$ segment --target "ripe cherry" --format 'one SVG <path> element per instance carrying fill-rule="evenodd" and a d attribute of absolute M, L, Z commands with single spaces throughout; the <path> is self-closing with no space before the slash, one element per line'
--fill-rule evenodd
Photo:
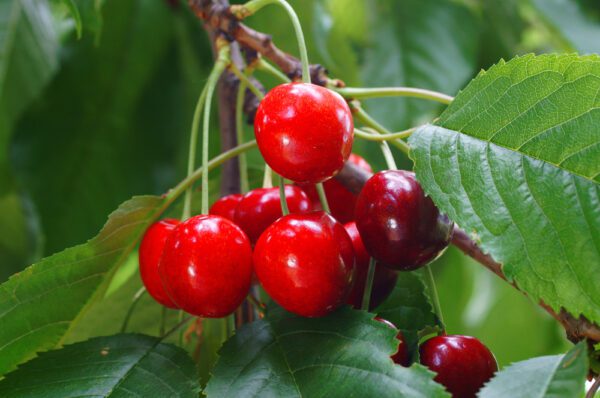
<path fill-rule="evenodd" d="M 351 222 L 344 225 L 345 228 L 352 241 L 355 255 L 355 263 L 356 269 L 354 285 L 346 302 L 357 309 L 361 309 L 363 295 L 365 287 L 370 259 L 370 256 L 367 252 L 363 244 L 356 226 L 356 222 Z M 396 272 L 379 264 L 376 264 L 369 307 L 370 310 L 375 308 L 385 300 L 392 292 L 396 283 L 398 276 Z"/>
<path fill-rule="evenodd" d="M 323 182 L 324 188 L 332 216 L 342 223 L 346 223 L 354 220 L 354 212 L 357 199 L 357 195 L 349 191 L 344 185 L 334 178 Z M 300 183 L 299 185 L 306 193 L 313 204 L 315 210 L 321 210 L 319 198 L 314 184 Z M 352 163 L 371 174 L 372 168 L 365 159 L 358 155 L 352 153 L 347 161 Z"/>
<path fill-rule="evenodd" d="M 265 229 L 275 221 L 282 216 L 279 188 L 260 188 L 251 191 L 244 195 L 237 207 L 234 219 L 236 223 L 248 236 L 251 242 L 255 243 Z M 312 210 L 312 204 L 305 193 L 298 187 L 291 185 L 285 185 L 285 193 L 287 202 L 290 213 L 304 213 Z"/>
<path fill-rule="evenodd" d="M 420 346 L 420 362 L 436 373 L 434 380 L 445 386 L 454 398 L 468 398 L 475 397 L 477 392 L 493 375 L 497 370 L 497 364 L 494 356 L 489 349 L 474 337 L 458 335 L 445 335 L 431 338 Z"/>
<path fill-rule="evenodd" d="M 214 203 L 209 210 L 209 214 L 218 215 L 227 219 L 234 221 L 235 214 L 237 207 L 243 196 L 242 194 L 230 194 L 219 199 Z"/>
<path fill-rule="evenodd" d="M 139 247 L 139 263 L 140 275 L 144 285 L 149 294 L 158 302 L 163 305 L 170 308 L 178 308 L 176 304 L 170 299 L 165 290 L 159 275 L 159 263 L 164 249 L 165 243 L 168 237 L 179 223 L 179 220 L 173 219 L 166 219 L 153 223 L 146 231 Z"/>
<path fill-rule="evenodd" d="M 232 222 L 222 217 L 213 215 L 199 215 L 180 223 L 173 231 L 166 242 L 159 269 L 165 288 L 171 298 L 180 308 L 193 315 L 214 318 L 229 315 L 242 303 L 249 291 L 252 269 L 252 251 L 250 243 L 244 232 Z"/>
<path fill-rule="evenodd" d="M 354 256 L 351 241 L 342 225 L 329 215 L 323 212 L 313 212 L 305 214 L 292 214 L 282 217 L 270 226 L 260 237 L 255 247 L 253 260 L 256 274 L 263 287 L 272 299 L 288 311 L 307 317 L 317 317 L 326 315 L 344 303 L 351 288 L 354 270 Z"/>
<path fill-rule="evenodd" d="M 314 183 L 321 182 L 335 175 L 343 166 L 350 154 L 353 141 L 353 121 L 351 112 L 345 100 L 335 92 L 316 85 L 304 83 L 290 83 L 277 86 L 267 93 L 257 109 L 254 126 L 258 147 L 267 164 L 277 173 L 293 181 Z"/>
<path fill-rule="evenodd" d="M 407 345 L 402 334 L 393 323 L 384 319 L 379 317 L 375 317 L 374 319 L 388 326 L 393 329 L 398 330 L 396 337 L 399 341 L 398 348 L 397 352 L 391 356 L 392 360 L 397 364 L 404 366 L 410 366 L 410 360 L 408 352 Z"/>
<path fill-rule="evenodd" d="M 388 170 L 377 173 L 368 180 L 358 197 L 356 208 L 356 223 L 364 244 L 370 254 L 384 265 L 397 270 L 411 270 L 421 267 L 436 258 L 448 245 L 451 235 L 453 225 L 445 215 L 441 214 L 430 198 L 426 197 L 413 172 L 398 170 Z"/>

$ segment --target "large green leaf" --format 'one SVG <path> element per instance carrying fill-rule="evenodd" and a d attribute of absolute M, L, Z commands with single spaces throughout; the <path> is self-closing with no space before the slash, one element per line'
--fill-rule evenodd
<path fill-rule="evenodd" d="M 532 3 L 541 14 L 554 32 L 562 39 L 561 42 L 567 51 L 577 51 L 581 53 L 600 53 L 600 20 L 593 20 L 578 1 L 552 0 L 532 0 Z"/>
<path fill-rule="evenodd" d="M 361 54 L 365 60 L 362 72 L 363 79 L 366 86 L 412 86 L 440 91 L 451 95 L 457 92 L 475 72 L 478 42 L 477 19 L 465 6 L 449 0 L 385 0 L 370 3 L 368 10 L 368 24 L 366 44 Z M 375 117 L 392 129 L 402 129 L 431 118 L 440 107 L 434 103 L 417 100 L 395 98 L 375 100 L 369 109 Z"/>
<path fill-rule="evenodd" d="M 95 338 L 87 341 L 67 346 L 61 349 L 44 353 L 8 375 L 0 383 L 0 396 L 7 398 L 12 397 L 54 397 L 59 398 L 81 396 L 112 397 L 130 396 L 151 397 L 197 397 L 200 389 L 194 363 L 183 350 L 173 345 L 162 343 L 159 339 L 143 335 L 121 334 L 112 336 Z"/>
<path fill-rule="evenodd" d="M 503 272 L 535 301 L 543 300 L 557 311 L 562 307 L 576 316 L 582 314 L 596 322 L 600 321 L 600 199 L 600 135 L 597 130 L 600 120 L 600 56 L 555 55 L 533 56 L 529 55 L 496 65 L 473 80 L 442 115 L 436 125 L 428 125 L 418 130 L 410 139 L 417 177 L 439 207 L 465 230 L 488 252 L 503 265 Z"/>
<path fill-rule="evenodd" d="M 587 369 L 586 343 L 580 343 L 564 355 L 547 356 L 535 358 L 516 363 L 502 370 L 479 392 L 478 396 L 482 398 L 502 398 L 506 397 L 517 398 L 529 398 L 533 397 L 546 398 L 583 397 Z"/>
<path fill-rule="evenodd" d="M 394 330 L 372 319 L 373 315 L 345 307 L 326 317 L 312 319 L 297 317 L 276 307 L 271 307 L 266 318 L 243 327 L 223 347 L 212 377 L 205 391 L 209 397 L 258 397 L 269 396 L 302 397 L 365 397 L 369 396 L 388 397 L 443 397 L 448 396 L 441 386 L 432 381 L 433 374 L 417 364 L 410 368 L 394 365 L 389 356 L 395 352 L 398 343 L 394 336 Z"/>
<path fill-rule="evenodd" d="M 0 2 L 0 193 L 9 187 L 8 152 L 8 144 L 14 123 L 30 102 L 36 98 L 58 68 L 58 39 L 52 23 L 52 16 L 46 0 L 5 0 Z"/>
<path fill-rule="evenodd" d="M 109 218 L 108 222 L 98 235 L 87 243 L 69 249 L 44 259 L 12 277 L 0 287 L 0 375 L 14 369 L 16 365 L 34 356 L 36 352 L 56 346 L 93 299 L 100 296 L 106 287 L 109 275 L 123 262 L 139 240 L 147 227 L 162 212 L 165 199 L 153 196 L 145 196 L 131 199 L 119 207 Z"/>

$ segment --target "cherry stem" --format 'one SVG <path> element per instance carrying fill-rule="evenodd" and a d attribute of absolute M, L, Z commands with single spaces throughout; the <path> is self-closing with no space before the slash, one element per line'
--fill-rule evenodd
<path fill-rule="evenodd" d="M 177 323 L 175 326 L 170 329 L 165 333 L 161 335 L 161 340 L 165 340 L 190 321 L 195 317 L 192 316 L 188 316 L 190 317 L 185 318 Z"/>
<path fill-rule="evenodd" d="M 238 145 L 244 143 L 243 107 L 247 85 L 242 81 L 240 80 L 237 93 L 235 109 L 236 127 L 236 137 Z M 249 191 L 249 185 L 248 170 L 246 154 L 240 154 L 238 158 L 240 173 L 240 189 L 243 194 Z"/>
<path fill-rule="evenodd" d="M 248 77 L 245 73 L 243 73 L 232 63 L 230 67 L 231 72 L 247 87 L 248 87 L 257 98 L 261 100 L 264 98 L 264 94 L 262 92 Z"/>
<path fill-rule="evenodd" d="M 364 110 L 356 101 L 352 101 L 351 105 L 354 116 L 365 125 L 372 128 L 376 133 L 383 134 L 393 134 L 392 132 L 383 126 L 375 120 L 367 113 Z M 403 152 L 408 155 L 410 149 L 408 145 L 404 141 L 396 139 L 398 140 L 392 140 L 391 143 Z"/>
<path fill-rule="evenodd" d="M 289 208 L 287 203 L 285 191 L 285 181 L 284 179 L 280 174 L 279 179 L 279 193 L 281 205 L 282 213 L 283 216 L 290 214 Z"/>
<path fill-rule="evenodd" d="M 249 293 L 247 297 L 247 298 L 256 308 L 259 312 L 264 312 L 266 309 L 265 305 L 261 302 L 251 293 Z"/>
<path fill-rule="evenodd" d="M 208 171 L 202 174 L 202 182 L 201 186 L 202 194 L 202 214 L 208 214 L 209 206 L 209 175 L 207 166 L 209 159 L 209 137 L 210 115 L 212 99 L 216 86 L 221 75 L 230 62 L 230 50 L 229 45 L 218 40 L 216 45 L 220 46 L 217 59 L 206 84 L 207 90 L 206 99 L 206 103 L 204 107 L 203 123 L 202 158 L 202 162 L 203 168 Z"/>
<path fill-rule="evenodd" d="M 370 88 L 356 88 L 347 87 L 343 88 L 331 88 L 345 98 L 362 99 L 388 97 L 410 97 L 431 100 L 445 104 L 449 104 L 453 101 L 454 97 L 438 92 L 419 88 L 405 87 L 392 87 Z"/>
<path fill-rule="evenodd" d="M 207 86 L 205 85 L 202 90 L 197 102 L 193 117 L 190 135 L 187 174 L 188 176 L 193 173 L 195 166 L 196 151 L 197 145 L 198 130 L 200 119 L 205 102 L 207 93 Z M 182 216 L 183 221 L 191 216 L 191 207 L 193 191 L 192 187 L 190 187 L 185 194 Z"/>
<path fill-rule="evenodd" d="M 369 262 L 369 266 L 362 299 L 361 310 L 369 311 L 370 302 L 372 290 L 373 283 L 376 267 L 376 263 L 375 258 L 371 257 Z"/>
<path fill-rule="evenodd" d="M 595 380 L 595 381 L 587 392 L 585 396 L 585 398 L 594 398 L 597 392 L 600 388 L 600 376 L 597 376 Z"/>
<path fill-rule="evenodd" d="M 264 171 L 262 187 L 265 188 L 271 188 L 273 187 L 272 178 L 272 170 L 265 162 L 265 167 Z"/>
<path fill-rule="evenodd" d="M 425 265 L 425 276 L 426 282 L 432 303 L 434 308 L 434 312 L 440 323 L 443 331 L 445 331 L 445 325 L 443 317 L 439 298 L 434 277 L 430 265 Z"/>
<path fill-rule="evenodd" d="M 384 141 L 380 142 L 380 147 L 385 160 L 389 170 L 397 170 L 397 166 L 394 158 L 390 148 L 387 141 Z"/>
<path fill-rule="evenodd" d="M 330 214 L 331 212 L 326 195 L 323 185 L 323 183 L 317 183 L 316 186 L 316 191 L 317 191 L 320 202 L 322 208 L 326 213 Z"/>
<path fill-rule="evenodd" d="M 291 82 L 291 79 L 278 69 L 264 59 L 263 58 L 259 58 L 256 64 L 256 68 L 267 73 L 268 73 L 285 83 Z"/>
<path fill-rule="evenodd" d="M 389 141 L 397 139 L 401 139 L 409 137 L 413 132 L 417 130 L 420 126 L 415 127 L 405 130 L 389 134 L 381 134 L 377 133 L 373 134 L 366 131 L 361 130 L 357 128 L 354 129 L 354 134 L 358 137 L 370 141 Z"/>
<path fill-rule="evenodd" d="M 303 82 L 307 83 L 311 83 L 309 64 L 306 44 L 300 22 L 297 15 L 292 7 L 284 0 L 251 0 L 246 3 L 237 7 L 231 7 L 231 11 L 238 19 L 242 19 L 253 14 L 265 6 L 272 4 L 276 4 L 284 8 L 291 20 L 295 33 L 297 39 L 302 67 L 302 74 Z"/>
<path fill-rule="evenodd" d="M 132 315 L 137 304 L 142 297 L 143 295 L 146 291 L 145 287 L 141 287 L 134 295 L 121 327 L 120 332 L 123 333 L 126 331 L 129 321 Z"/>

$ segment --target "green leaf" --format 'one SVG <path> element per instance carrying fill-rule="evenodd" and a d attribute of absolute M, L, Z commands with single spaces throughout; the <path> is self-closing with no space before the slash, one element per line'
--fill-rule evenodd
<path fill-rule="evenodd" d="M 481 398 L 502 398 L 506 397 L 517 398 L 529 398 L 533 397 L 546 398 L 580 397 L 584 395 L 585 380 L 587 372 L 587 356 L 586 344 L 581 342 L 564 355 L 547 356 L 535 358 L 513 364 L 496 374 L 494 378 L 485 385 L 478 395 Z"/>
<path fill-rule="evenodd" d="M 596 133 L 600 118 L 600 56 L 555 55 L 529 56 L 501 62 L 473 80 L 442 115 L 436 125 L 428 125 L 418 130 L 410 139 L 417 177 L 438 206 L 475 239 L 487 253 L 503 265 L 503 272 L 535 301 L 542 300 L 556 311 L 564 308 L 575 316 L 582 314 L 592 321 L 600 322 L 600 202 L 600 134 Z"/>
<path fill-rule="evenodd" d="M 243 327 L 221 349 L 219 358 L 205 392 L 210 397 L 251 397 L 274 396 L 297 397 L 365 397 L 369 396 L 388 397 L 444 397 L 448 396 L 441 386 L 432 381 L 433 373 L 418 365 L 408 368 L 394 365 L 389 356 L 395 352 L 398 343 L 394 336 L 394 330 L 372 319 L 373 315 L 345 307 L 326 317 L 313 319 L 297 317 L 277 307 L 271 307 L 266 318 Z"/>
<path fill-rule="evenodd" d="M 147 227 L 161 212 L 165 203 L 164 199 L 152 196 L 135 197 L 121 205 L 109 218 L 107 223 L 97 236 L 87 243 L 69 249 L 44 259 L 12 277 L 0 287 L 0 375 L 14 369 L 16 365 L 31 358 L 39 351 L 52 348 L 61 342 L 64 336 L 93 300 L 102 296 L 112 273 L 118 265 L 125 261 Z"/>
<path fill-rule="evenodd" d="M 553 0 L 532 0 L 532 3 L 544 18 L 547 23 L 556 34 L 561 38 L 566 51 L 577 51 L 584 54 L 591 53 L 600 53 L 600 21 L 592 19 L 588 13 L 586 13 L 582 6 L 575 1 Z"/>
<path fill-rule="evenodd" d="M 82 34 L 82 19 L 78 8 L 75 2 L 75 0 L 62 0 L 63 4 L 68 8 L 75 22 L 76 29 L 78 38 L 80 38 Z"/>
<path fill-rule="evenodd" d="M 366 86 L 410 86 L 435 90 L 452 95 L 456 93 L 475 72 L 478 42 L 477 19 L 466 7 L 451 1 L 429 0 L 383 0 L 370 3 L 367 11 L 368 21 L 366 44 L 361 54 L 365 61 L 362 70 L 363 79 Z M 397 130 L 410 127 L 429 119 L 439 111 L 439 105 L 426 101 L 410 99 L 394 98 L 373 100 L 369 109 L 374 117 L 381 121 L 391 129 Z"/>
<path fill-rule="evenodd" d="M 49 6 L 46 0 L 6 0 L 0 2 L 0 194 L 12 185 L 8 165 L 8 147 L 14 123 L 25 109 L 39 94 L 58 68 L 58 41 L 57 34 L 52 23 L 52 17 Z"/>
<path fill-rule="evenodd" d="M 12 397 L 37 397 L 58 398 L 80 396 L 113 397 L 120 396 L 161 397 L 197 397 L 200 389 L 193 361 L 183 350 L 173 345 L 162 343 L 159 339 L 148 336 L 129 334 L 121 334 L 112 336 L 96 338 L 83 342 L 67 346 L 61 349 L 44 353 L 8 375 L 0 383 L 0 396 L 7 398 Z"/>

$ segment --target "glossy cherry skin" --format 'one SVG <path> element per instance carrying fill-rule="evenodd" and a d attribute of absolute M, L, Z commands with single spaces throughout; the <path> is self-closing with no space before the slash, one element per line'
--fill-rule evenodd
<path fill-rule="evenodd" d="M 420 346 L 420 362 L 438 375 L 433 379 L 445 386 L 454 398 L 470 398 L 475 397 L 480 388 L 490 379 L 497 370 L 497 363 L 494 356 L 489 349 L 474 337 L 458 335 L 444 335 L 431 338 Z"/>
<path fill-rule="evenodd" d="M 332 216 L 342 223 L 346 223 L 354 220 L 354 213 L 357 199 L 357 195 L 351 192 L 341 183 L 337 179 L 333 178 L 323 182 L 324 188 Z M 322 210 L 316 188 L 314 184 L 300 183 L 299 185 L 306 193 L 313 204 L 315 210 Z M 368 172 L 370 174 L 372 174 L 372 168 L 365 159 L 358 155 L 352 153 L 347 162 L 352 163 Z"/>
<path fill-rule="evenodd" d="M 165 288 L 172 300 L 184 311 L 197 316 L 213 318 L 226 316 L 232 313 L 242 302 L 248 293 L 252 274 L 252 251 L 250 243 L 244 232 L 231 221 L 217 215 L 199 215 L 180 223 L 174 230 L 166 242 L 159 269 Z"/>
<path fill-rule="evenodd" d="M 356 206 L 356 223 L 364 244 L 370 254 L 386 266 L 398 270 L 413 270 L 425 265 L 441 254 L 450 241 L 453 224 L 445 215 L 441 214 L 430 198 L 426 197 L 413 172 L 401 170 L 387 170 L 375 174 L 367 182 L 359 195 Z"/>
<path fill-rule="evenodd" d="M 259 238 L 254 251 L 254 268 L 260 282 L 271 298 L 286 310 L 305 317 L 318 317 L 326 315 L 344 303 L 352 286 L 354 270 L 354 255 L 351 241 L 343 226 L 332 217 L 324 212 L 312 212 L 305 214 L 293 214 L 282 217 L 270 226 Z"/>
<path fill-rule="evenodd" d="M 237 207 L 234 220 L 248 236 L 251 242 L 255 243 L 266 228 L 282 216 L 279 188 L 261 188 L 252 190 L 243 196 Z M 307 196 L 299 187 L 291 185 L 285 185 L 285 191 L 286 199 L 290 213 L 305 213 L 311 211 L 313 205 Z"/>
<path fill-rule="evenodd" d="M 304 83 L 289 83 L 277 86 L 267 93 L 257 109 L 254 125 L 255 134 L 260 152 L 269 166 L 277 173 L 293 181 L 314 183 L 321 182 L 335 175 L 343 166 L 350 154 L 353 141 L 353 121 L 351 112 L 345 100 L 335 92 L 316 85 Z"/>
<path fill-rule="evenodd" d="M 139 263 L 140 275 L 144 285 L 149 294 L 158 302 L 163 305 L 170 308 L 178 308 L 176 304 L 171 300 L 164 288 L 159 275 L 159 265 L 166 241 L 168 237 L 180 222 L 175 219 L 165 219 L 154 223 L 147 229 L 141 242 L 139 249 Z"/>
<path fill-rule="evenodd" d="M 397 364 L 404 366 L 410 366 L 410 358 L 408 352 L 407 345 L 402 334 L 393 323 L 384 319 L 379 317 L 375 317 L 374 319 L 388 326 L 393 329 L 398 330 L 396 337 L 399 341 L 398 349 L 396 353 L 391 356 L 392 360 Z"/>
<path fill-rule="evenodd" d="M 354 285 L 346 302 L 357 309 L 361 309 L 363 295 L 366 283 L 370 258 L 363 244 L 356 226 L 355 222 L 351 222 L 344 225 L 345 228 L 352 241 L 355 255 L 355 265 L 356 269 Z M 377 263 L 374 276 L 369 309 L 374 309 L 388 297 L 394 289 L 398 276 L 396 272 Z"/>
<path fill-rule="evenodd" d="M 209 214 L 218 215 L 227 219 L 234 221 L 235 214 L 237 207 L 243 196 L 242 194 L 232 194 L 222 197 L 212 204 L 209 210 Z"/>

